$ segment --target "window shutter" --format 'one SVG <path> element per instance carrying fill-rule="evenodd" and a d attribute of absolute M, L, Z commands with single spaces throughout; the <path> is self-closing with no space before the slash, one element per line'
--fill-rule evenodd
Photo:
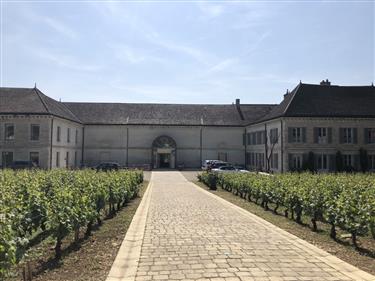
<path fill-rule="evenodd" d="M 250 145 L 251 145 L 250 133 L 247 133 L 247 144 Z"/>
<path fill-rule="evenodd" d="M 344 143 L 344 128 L 339 128 L 339 142 L 340 144 Z"/>
<path fill-rule="evenodd" d="M 247 145 L 246 144 L 246 135 L 247 134 L 243 133 L 243 146 Z"/>
<path fill-rule="evenodd" d="M 293 128 L 289 127 L 288 128 L 288 142 L 291 143 L 293 142 L 293 138 L 292 133 Z"/>
<path fill-rule="evenodd" d="M 329 144 L 332 143 L 332 128 L 328 128 L 327 131 L 328 138 L 328 142 Z"/>
<path fill-rule="evenodd" d="M 357 134 L 358 136 L 357 132 L 357 128 L 353 128 L 353 143 L 356 144 L 357 144 L 358 141 Z"/>
<path fill-rule="evenodd" d="M 313 129 L 314 134 L 313 138 L 314 136 L 314 143 L 318 143 L 318 132 L 319 128 L 315 127 Z"/>
<path fill-rule="evenodd" d="M 306 143 L 306 127 L 303 127 L 302 130 L 302 142 L 305 143 Z"/>
<path fill-rule="evenodd" d="M 370 129 L 366 128 L 364 130 L 364 143 L 367 144 L 369 143 L 369 130 Z"/>

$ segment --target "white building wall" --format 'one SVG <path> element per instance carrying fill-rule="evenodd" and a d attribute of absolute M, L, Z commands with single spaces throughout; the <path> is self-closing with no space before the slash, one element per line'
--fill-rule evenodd
<path fill-rule="evenodd" d="M 53 122 L 52 126 L 53 130 L 52 139 L 52 153 L 50 161 L 51 161 L 52 168 L 77 168 L 81 166 L 82 154 L 83 125 L 81 124 L 64 119 L 53 117 Z M 58 128 L 60 128 L 60 141 L 57 137 L 58 133 Z M 70 130 L 70 140 L 68 143 L 68 127 Z M 59 159 L 57 159 L 57 153 L 59 153 Z M 76 142 L 76 132 L 78 133 Z M 66 155 L 68 151 L 69 155 Z"/>
<path fill-rule="evenodd" d="M 2 115 L 0 118 L 0 166 L 3 160 L 2 157 L 3 152 L 13 152 L 13 161 L 30 161 L 30 152 L 39 152 L 39 166 L 42 168 L 49 168 L 50 142 L 50 131 L 51 117 L 44 115 Z M 5 124 L 14 124 L 14 140 L 5 140 Z M 40 126 L 40 130 L 39 141 L 31 140 L 31 124 L 35 124 Z"/>
<path fill-rule="evenodd" d="M 283 131 L 284 155 L 283 159 L 284 163 L 285 171 L 288 170 L 289 164 L 288 155 L 290 154 L 307 153 L 311 151 L 315 153 L 328 154 L 332 155 L 339 151 L 344 154 L 358 155 L 360 147 L 364 149 L 371 155 L 375 155 L 375 144 L 365 144 L 364 128 L 375 128 L 375 119 L 367 118 L 294 118 L 288 117 L 290 118 L 283 118 Z M 320 144 L 314 143 L 314 127 L 325 127 L 332 128 L 332 143 Z M 288 127 L 306 127 L 306 143 L 288 143 Z M 357 144 L 341 144 L 339 138 L 339 128 L 357 128 Z"/>
<path fill-rule="evenodd" d="M 165 135 L 171 137 L 176 143 L 176 164 L 189 168 L 197 168 L 201 166 L 201 160 L 210 159 L 217 159 L 219 153 L 226 153 L 229 161 L 235 163 L 244 164 L 244 147 L 242 144 L 242 136 L 243 128 L 239 127 L 170 126 L 158 125 L 87 125 L 85 129 L 84 162 L 90 166 L 96 165 L 103 161 L 100 156 L 106 155 L 109 159 L 105 161 L 114 161 L 124 165 L 140 165 L 152 163 L 152 146 L 153 142 L 157 137 Z"/>
<path fill-rule="evenodd" d="M 282 146 L 282 126 L 280 118 L 272 120 L 253 125 L 247 126 L 246 129 L 246 141 L 247 163 L 247 167 L 250 169 L 259 169 L 257 167 L 250 165 L 250 153 L 262 153 L 264 156 L 264 165 L 261 170 L 266 170 L 269 165 L 269 170 L 273 172 L 278 172 L 282 171 L 282 153 L 283 155 Z M 264 131 L 266 140 L 265 143 L 256 145 L 250 144 L 249 135 L 254 132 L 258 132 L 260 131 Z M 278 155 L 277 165 L 271 168 L 271 162 L 270 158 L 271 152 Z M 271 136 L 271 130 L 277 129 L 277 144 L 272 144 L 270 140 Z"/>

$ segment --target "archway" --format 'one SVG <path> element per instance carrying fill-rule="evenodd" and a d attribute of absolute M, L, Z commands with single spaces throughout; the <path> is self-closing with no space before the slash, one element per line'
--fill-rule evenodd
<path fill-rule="evenodd" d="M 155 169 L 159 168 L 174 169 L 176 166 L 176 143 L 171 137 L 162 135 L 164 136 L 162 136 L 157 137 L 153 142 L 152 147 L 152 167 Z"/>

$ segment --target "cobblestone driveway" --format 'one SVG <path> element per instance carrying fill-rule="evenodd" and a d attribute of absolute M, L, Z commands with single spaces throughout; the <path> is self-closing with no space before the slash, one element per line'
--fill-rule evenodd
<path fill-rule="evenodd" d="M 188 181 L 178 172 L 153 172 L 151 180 L 152 184 L 147 216 L 136 271 L 130 278 L 109 280 L 158 280 L 291 280 L 375 280 L 374 277 L 338 259 L 302 240 L 239 208 L 224 200 L 201 189 Z"/>

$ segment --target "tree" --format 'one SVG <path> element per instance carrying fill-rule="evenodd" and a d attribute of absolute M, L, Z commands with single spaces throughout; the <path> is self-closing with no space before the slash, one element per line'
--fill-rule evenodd
<path fill-rule="evenodd" d="M 266 166 L 266 172 L 270 172 L 271 168 L 271 163 L 273 155 L 273 152 L 276 145 L 279 142 L 280 134 L 278 129 L 276 129 L 276 135 L 272 133 L 272 130 L 270 130 L 267 134 L 267 130 L 265 127 L 265 146 Z"/>

